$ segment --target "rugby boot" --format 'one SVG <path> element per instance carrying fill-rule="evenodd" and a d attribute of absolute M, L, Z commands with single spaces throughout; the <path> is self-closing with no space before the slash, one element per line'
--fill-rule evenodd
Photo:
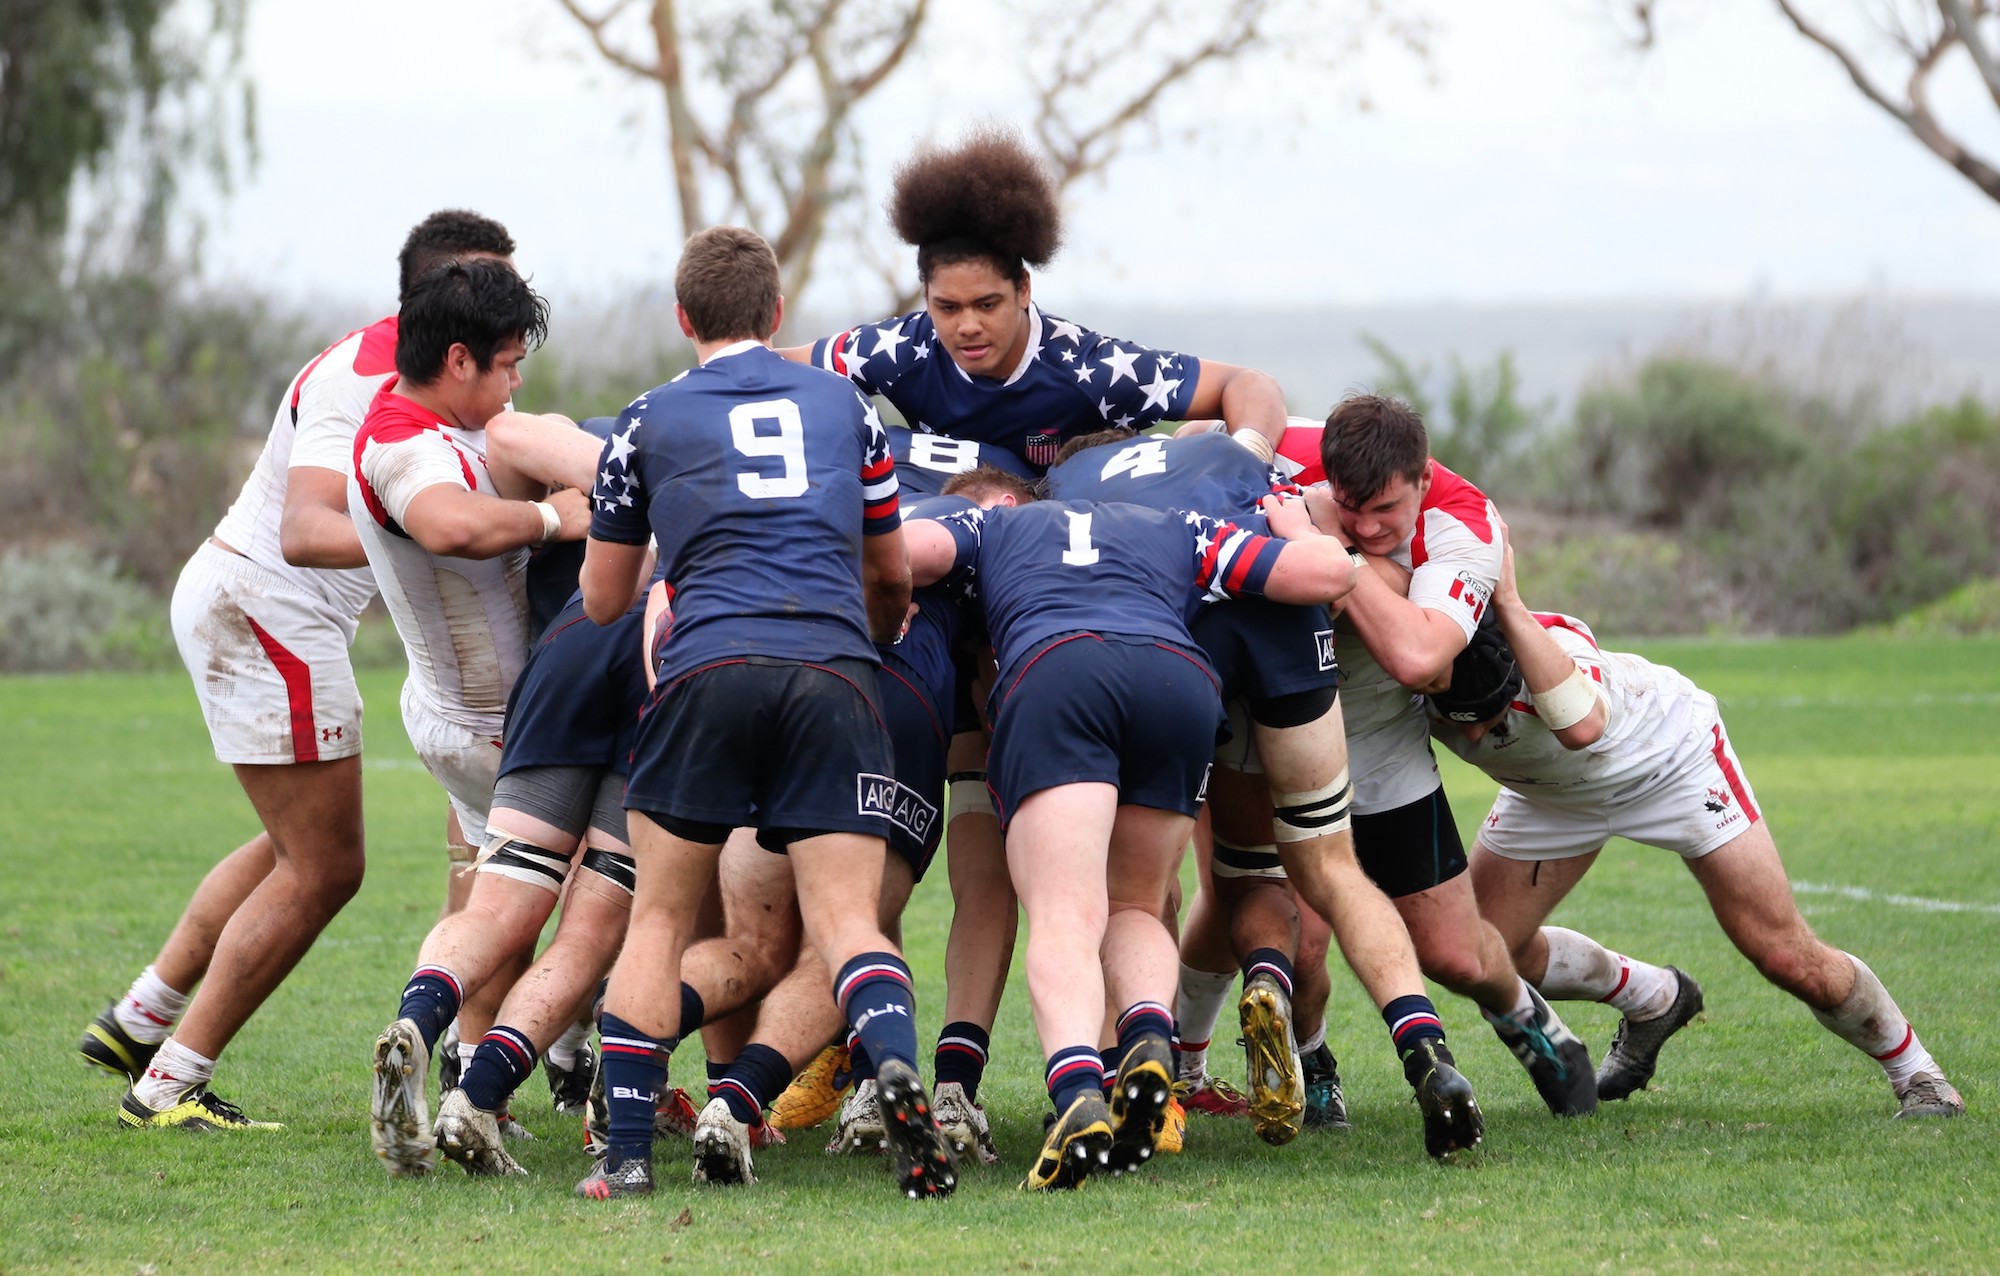
<path fill-rule="evenodd" d="M 942 1082 L 935 1090 L 933 1105 L 938 1123 L 960 1158 L 976 1153 L 981 1164 L 995 1164 L 1000 1158 L 990 1132 L 990 1123 L 983 1109 L 967 1097 L 962 1082 Z"/>
<path fill-rule="evenodd" d="M 1310 1054 L 1302 1057 L 1306 1102 L 1302 1120 L 1305 1127 L 1321 1129 L 1349 1129 L 1348 1114 L 1334 1056 L 1326 1045 L 1322 1044 Z"/>
<path fill-rule="evenodd" d="M 1205 1071 L 1182 1079 L 1181 1083 L 1187 1091 L 1180 1099 L 1188 1113 L 1199 1113 L 1222 1117 L 1243 1117 L 1249 1112 L 1249 1100 L 1228 1081 Z"/>
<path fill-rule="evenodd" d="M 887 1059 L 878 1066 L 876 1084 L 878 1102 L 893 1173 L 903 1194 L 913 1200 L 951 1195 L 957 1185 L 956 1164 L 950 1146 L 935 1117 L 930 1100 L 915 1069 L 900 1060 Z"/>
<path fill-rule="evenodd" d="M 860 1152 L 875 1153 L 884 1149 L 886 1138 L 878 1097 L 877 1079 L 867 1079 L 857 1082 L 842 1104 L 836 1131 L 825 1150 L 830 1154 Z"/>
<path fill-rule="evenodd" d="M 1108 1164 L 1113 1136 L 1110 1111 L 1100 1091 L 1091 1088 L 1074 1100 L 1061 1118 L 1050 1117 L 1045 1139 L 1035 1163 L 1020 1186 L 1025 1190 L 1075 1189 L 1083 1185 L 1090 1173 Z"/>
<path fill-rule="evenodd" d="M 1165 1111 L 1165 1116 L 1156 1144 L 1156 1151 L 1161 1154 L 1178 1155 L 1184 1151 L 1188 1113 L 1179 1096 L 1177 1083 L 1176 1094 L 1170 1098 Z"/>
<path fill-rule="evenodd" d="M 1940 1072 L 1926 1071 L 1918 1073 L 1895 1091 L 1900 1104 L 1895 1118 L 1951 1117 L 1962 1116 L 1965 1110 L 1963 1099 Z"/>
<path fill-rule="evenodd" d="M 575 1185 L 574 1194 L 587 1199 L 605 1200 L 648 1195 L 654 1192 L 655 1186 L 650 1159 L 630 1156 L 612 1168 L 605 1159 L 598 1159 L 589 1174 Z"/>
<path fill-rule="evenodd" d="M 434 1165 L 435 1151 L 426 1095 L 430 1054 L 414 1021 L 400 1018 L 385 1029 L 374 1046 L 371 1104 L 371 1145 L 391 1177 L 413 1177 L 427 1174 Z"/>
<path fill-rule="evenodd" d="M 780 1129 L 799 1129 L 819 1125 L 840 1110 L 844 1093 L 853 1082 L 848 1051 L 844 1044 L 835 1044 L 823 1049 L 770 1106 L 768 1124 Z"/>
<path fill-rule="evenodd" d="M 1290 999 L 1276 979 L 1262 973 L 1247 980 L 1239 1002 L 1239 1016 L 1252 1090 L 1249 1111 L 1257 1136 L 1271 1146 L 1282 1146 L 1299 1135 L 1305 1102 L 1300 1063 L 1292 1033 Z"/>
<path fill-rule="evenodd" d="M 1622 1017 L 1595 1077 L 1598 1101 L 1623 1100 L 1636 1091 L 1645 1089 L 1656 1071 L 1659 1053 L 1668 1039 L 1705 1009 L 1702 988 L 1690 977 L 1673 966 L 1665 968 L 1676 979 L 1677 991 L 1671 1006 L 1665 1014 L 1644 1020 Z"/>
<path fill-rule="evenodd" d="M 1523 1065 L 1550 1112 L 1557 1116 L 1579 1116 L 1594 1113 L 1598 1099 L 1596 1078 L 1590 1064 L 1587 1046 L 1561 1022 L 1538 991 L 1528 988 L 1533 1007 L 1533 1018 L 1525 1026 L 1512 1018 L 1485 1012 L 1497 1035 Z"/>
<path fill-rule="evenodd" d="M 1421 1040 L 1402 1056 L 1406 1078 L 1411 1082 L 1423 1118 L 1426 1153 L 1441 1160 L 1456 1152 L 1477 1146 L 1483 1135 L 1483 1118 L 1468 1080 L 1456 1070 L 1452 1056 L 1442 1040 L 1429 1038 Z"/>
<path fill-rule="evenodd" d="M 184 1090 L 172 1105 L 163 1109 L 153 1109 L 140 1100 L 129 1088 L 120 1105 L 119 1122 L 122 1128 L 168 1128 L 199 1132 L 227 1130 L 282 1130 L 282 1124 L 252 1120 L 239 1108 L 210 1093 L 204 1083 L 197 1083 Z"/>
<path fill-rule="evenodd" d="M 597 1068 L 597 1054 L 589 1043 L 585 1042 L 578 1048 L 573 1067 L 561 1068 L 551 1059 L 544 1057 L 543 1066 L 550 1087 L 553 1106 L 556 1112 L 564 1114 L 583 1111 L 587 1104 Z"/>
<path fill-rule="evenodd" d="M 692 1176 L 694 1184 L 727 1185 L 749 1185 L 755 1183 L 748 1126 L 734 1117 L 726 1101 L 717 1097 L 711 1100 L 701 1112 L 694 1130 L 693 1141 L 695 1159 Z"/>
<path fill-rule="evenodd" d="M 586 1155 L 596 1159 L 603 1159 L 608 1151 L 608 1106 L 602 1071 L 600 1068 L 594 1077 L 587 1097 L 582 1121 L 583 1133 L 583 1144 Z M 660 1129 L 660 1120 L 656 1111 L 655 1126 L 656 1134 Z M 691 1137 L 692 1121 L 688 1129 Z"/>
<path fill-rule="evenodd" d="M 1106 1166 L 1114 1176 L 1136 1170 L 1155 1154 L 1164 1132 L 1173 1098 L 1171 1045 L 1165 1036 L 1151 1034 L 1139 1038 L 1124 1055 L 1113 1083 L 1110 1104 L 1113 1138 Z"/>
<path fill-rule="evenodd" d="M 527 1175 L 527 1171 L 505 1151 L 499 1114 L 477 1108 L 462 1088 L 448 1092 L 442 1099 L 434 1130 L 435 1146 L 449 1159 L 459 1164 L 470 1174 L 481 1176 Z"/>
<path fill-rule="evenodd" d="M 655 1136 L 666 1135 L 691 1141 L 700 1115 L 685 1090 L 679 1087 L 670 1087 L 657 1100 L 654 1122 Z"/>
<path fill-rule="evenodd" d="M 84 1030 L 78 1049 L 83 1059 L 90 1064 L 125 1078 L 129 1084 L 136 1084 L 143 1075 L 160 1043 L 139 1042 L 127 1032 L 115 1017 L 115 1001 Z"/>

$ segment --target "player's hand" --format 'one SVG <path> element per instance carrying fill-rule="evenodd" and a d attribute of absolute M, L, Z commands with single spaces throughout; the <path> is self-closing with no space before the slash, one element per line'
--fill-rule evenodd
<path fill-rule="evenodd" d="M 1259 508 L 1266 518 L 1272 535 L 1285 540 L 1299 540 L 1312 538 L 1320 535 L 1307 511 L 1304 500 L 1288 500 L 1276 494 L 1262 498 Z"/>
<path fill-rule="evenodd" d="M 546 499 L 561 519 L 561 528 L 556 539 L 563 542 L 579 541 L 588 537 L 591 521 L 591 502 L 588 494 L 573 488 L 564 488 L 551 493 Z"/>

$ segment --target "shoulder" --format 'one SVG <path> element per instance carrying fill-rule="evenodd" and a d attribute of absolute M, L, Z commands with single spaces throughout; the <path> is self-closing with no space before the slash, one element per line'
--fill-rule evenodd
<path fill-rule="evenodd" d="M 1431 481 L 1422 502 L 1422 510 L 1424 514 L 1440 513 L 1463 525 L 1483 542 L 1493 542 L 1495 538 L 1493 523 L 1494 510 L 1489 498 L 1473 483 L 1433 460 Z"/>

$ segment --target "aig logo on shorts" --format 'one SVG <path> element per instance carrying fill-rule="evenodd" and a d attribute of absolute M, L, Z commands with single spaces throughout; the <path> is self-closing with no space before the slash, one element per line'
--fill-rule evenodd
<path fill-rule="evenodd" d="M 1335 630 L 1318 630 L 1315 635 L 1318 658 L 1318 669 L 1323 672 L 1336 670 L 1338 667 L 1335 642 Z"/>
<path fill-rule="evenodd" d="M 937 809 L 918 794 L 890 777 L 866 773 L 857 774 L 858 812 L 863 815 L 879 816 L 887 819 L 921 842 L 927 840 L 929 830 L 937 818 Z"/>

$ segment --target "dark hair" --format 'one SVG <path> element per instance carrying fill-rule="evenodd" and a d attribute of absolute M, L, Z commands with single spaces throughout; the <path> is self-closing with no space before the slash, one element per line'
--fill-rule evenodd
<path fill-rule="evenodd" d="M 1018 284 L 1025 281 L 1027 265 L 1041 266 L 1054 256 L 1061 243 L 1061 215 L 1054 184 L 1046 168 L 1013 130 L 988 126 L 974 131 L 954 149 L 925 145 L 897 168 L 886 210 L 897 235 L 918 248 L 919 280 L 927 285 L 935 268 L 967 261 L 989 261 L 1000 274 Z"/>
<path fill-rule="evenodd" d="M 1037 492 L 1029 481 L 1010 471 L 991 465 L 980 465 L 971 470 L 956 474 L 946 481 L 941 490 L 942 495 L 961 496 L 976 501 L 991 494 L 1013 494 L 1017 504 L 1026 504 L 1037 499 Z"/>
<path fill-rule="evenodd" d="M 675 299 L 686 313 L 696 338 L 705 342 L 742 337 L 763 341 L 772 336 L 779 298 L 779 267 L 773 250 L 761 236 L 744 228 L 719 225 L 699 232 L 687 240 L 675 274 Z"/>
<path fill-rule="evenodd" d="M 469 253 L 482 253 L 509 258 L 516 250 L 515 242 L 501 223 L 464 209 L 445 209 L 433 213 L 409 231 L 399 255 L 399 303 L 407 299 L 412 285 L 421 274 L 444 261 Z"/>
<path fill-rule="evenodd" d="M 1431 704 L 1445 719 L 1464 724 L 1476 724 L 1494 719 L 1507 709 L 1522 688 L 1522 676 L 1513 651 L 1499 628 L 1493 612 L 1488 610 L 1465 648 L 1453 659 L 1449 688 L 1429 696 Z"/>
<path fill-rule="evenodd" d="M 1421 417 L 1407 402 L 1395 397 L 1356 394 L 1342 399 L 1328 416 L 1320 441 L 1322 467 L 1344 502 L 1357 505 L 1372 500 L 1398 475 L 1414 485 L 1423 481 L 1430 455 L 1427 432 Z"/>
<path fill-rule="evenodd" d="M 1115 426 L 1070 439 L 1061 446 L 1049 468 L 1054 469 L 1081 452 L 1096 447 L 1119 443 L 1136 437 L 1137 432 L 1129 426 Z"/>
<path fill-rule="evenodd" d="M 429 384 L 442 375 L 449 350 L 455 344 L 464 344 L 482 372 L 488 370 L 498 349 L 509 340 L 520 339 L 532 350 L 546 338 L 548 304 L 505 262 L 491 257 L 446 261 L 418 275 L 400 309 L 396 359 L 397 374 L 415 385 Z"/>

